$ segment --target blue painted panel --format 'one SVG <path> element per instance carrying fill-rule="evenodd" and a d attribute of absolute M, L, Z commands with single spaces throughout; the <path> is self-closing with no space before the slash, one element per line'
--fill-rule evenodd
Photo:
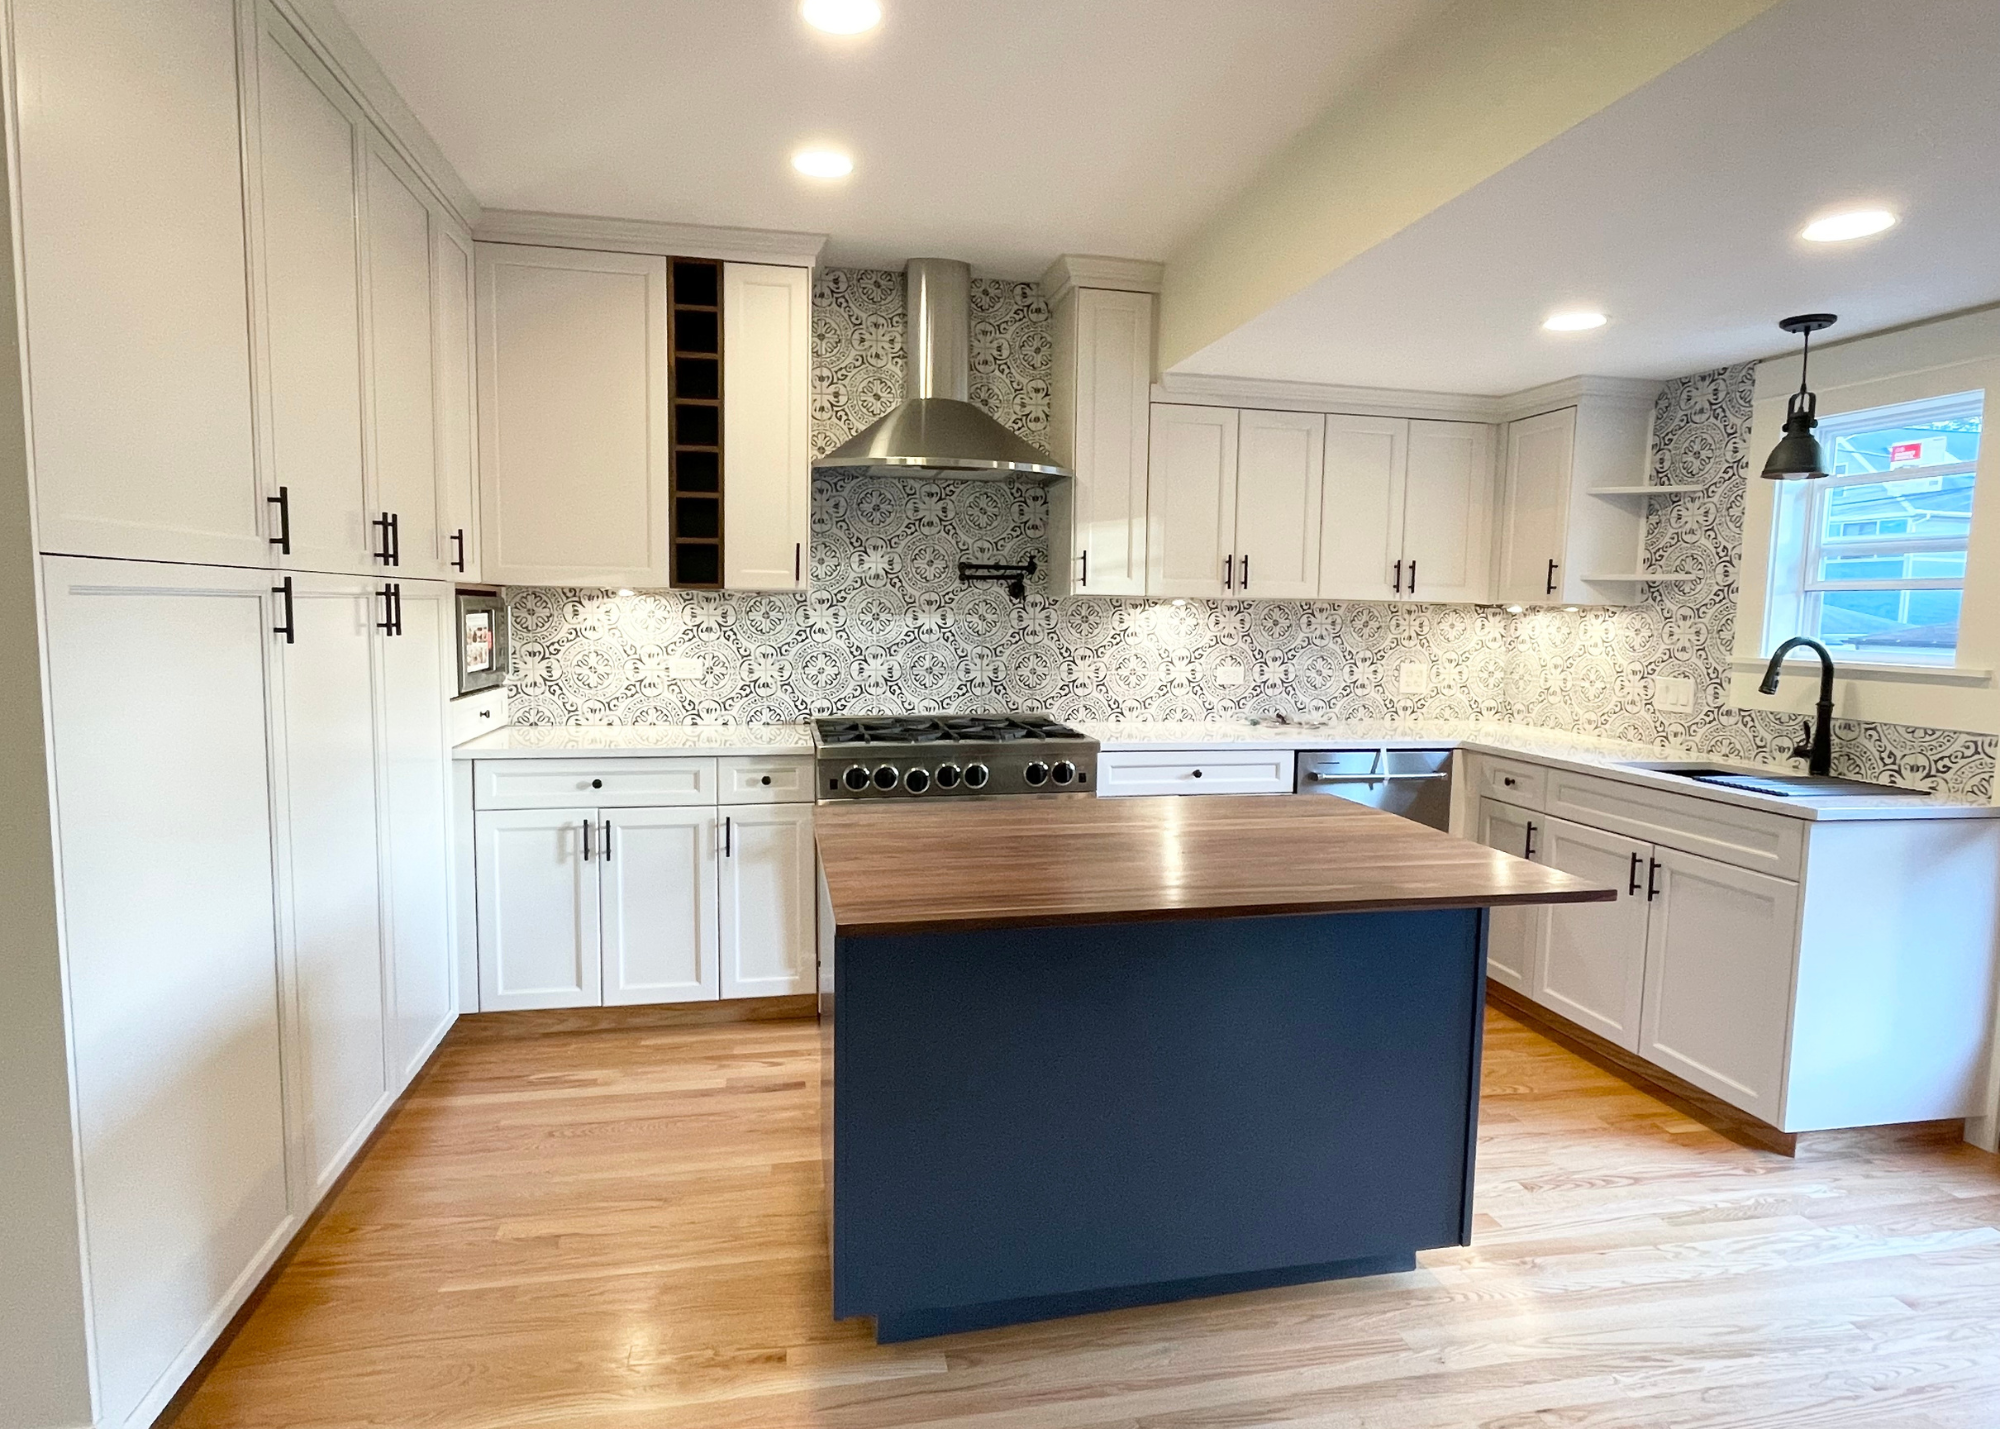
<path fill-rule="evenodd" d="M 1481 910 L 1433 910 L 839 939 L 833 1005 L 832 1223 L 835 1314 L 923 1326 L 923 1312 L 1153 1286 L 1184 1282 L 1406 1256 L 1418 1249 L 1460 1243 L 1467 1225 L 1484 955 Z"/>

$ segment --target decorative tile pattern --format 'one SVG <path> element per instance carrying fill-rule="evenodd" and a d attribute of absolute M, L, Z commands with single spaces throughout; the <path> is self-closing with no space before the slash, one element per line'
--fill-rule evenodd
<path fill-rule="evenodd" d="M 1219 720 L 1282 712 L 1303 718 L 1501 720 L 1740 757 L 1780 758 L 1796 737 L 1790 718 L 1726 708 L 1754 370 L 1745 365 L 1674 381 L 1660 397 L 1653 479 L 1702 484 L 1702 492 L 1654 504 L 1646 544 L 1654 568 L 1700 572 L 1700 581 L 1653 589 L 1641 607 L 1509 616 L 1495 608 L 1283 601 L 1050 600 L 1040 577 L 1020 603 L 995 586 L 962 586 L 955 577 L 960 557 L 1013 563 L 1048 556 L 1044 490 L 1028 484 L 820 477 L 814 481 L 810 596 L 513 589 L 513 714 L 519 724 L 785 722 L 822 714 L 1039 707 L 1067 719 Z M 903 276 L 888 271 L 829 269 L 817 276 L 814 299 L 814 448 L 822 453 L 892 408 L 903 391 Z M 1040 442 L 1047 431 L 1052 350 L 1047 309 L 1033 284 L 974 282 L 972 398 L 1019 434 Z M 1842 722 L 1836 734 L 1839 772 L 1988 798 L 2000 739 L 1951 732 Z M 1695 680 L 1698 714 L 1661 716 L 1650 707 L 1651 680 L 1666 674 Z M 1405 661 L 1429 664 L 1431 692 L 1418 698 L 1393 694 Z M 700 679 L 669 680 L 668 656 L 700 657 Z"/>

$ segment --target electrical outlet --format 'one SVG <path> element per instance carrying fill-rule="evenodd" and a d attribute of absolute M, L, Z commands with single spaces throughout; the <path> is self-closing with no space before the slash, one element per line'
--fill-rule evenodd
<path fill-rule="evenodd" d="M 1653 703 L 1657 711 L 1675 713 L 1693 713 L 1695 684 L 1691 677 L 1659 676 L 1653 680 Z"/>
<path fill-rule="evenodd" d="M 1422 695 L 1430 690 L 1430 665 L 1421 661 L 1407 661 L 1400 664 L 1398 692 L 1403 695 Z"/>
<path fill-rule="evenodd" d="M 697 680 L 703 677 L 703 663 L 699 657 L 673 656 L 668 659 L 668 676 L 676 680 Z"/>
<path fill-rule="evenodd" d="M 1244 667 L 1238 664 L 1229 664 L 1216 667 L 1216 684 L 1224 688 L 1236 688 L 1245 684 L 1246 674 Z"/>

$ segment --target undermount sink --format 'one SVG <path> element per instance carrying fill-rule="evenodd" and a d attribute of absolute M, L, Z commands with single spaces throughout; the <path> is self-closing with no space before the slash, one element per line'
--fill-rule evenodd
<path fill-rule="evenodd" d="M 1926 797 L 1929 791 L 1822 775 L 1779 774 L 1715 765 L 1684 763 L 1634 761 L 1626 766 L 1675 776 L 1720 787 L 1775 797 L 1876 797 L 1888 795 Z"/>

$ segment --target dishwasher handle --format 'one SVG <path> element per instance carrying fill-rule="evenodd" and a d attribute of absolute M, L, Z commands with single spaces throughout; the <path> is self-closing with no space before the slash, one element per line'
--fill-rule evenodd
<path fill-rule="evenodd" d="M 1412 773 L 1328 774 L 1308 770 L 1304 777 L 1306 782 L 1331 784 L 1399 782 L 1444 780 L 1450 778 L 1449 771 Z"/>

